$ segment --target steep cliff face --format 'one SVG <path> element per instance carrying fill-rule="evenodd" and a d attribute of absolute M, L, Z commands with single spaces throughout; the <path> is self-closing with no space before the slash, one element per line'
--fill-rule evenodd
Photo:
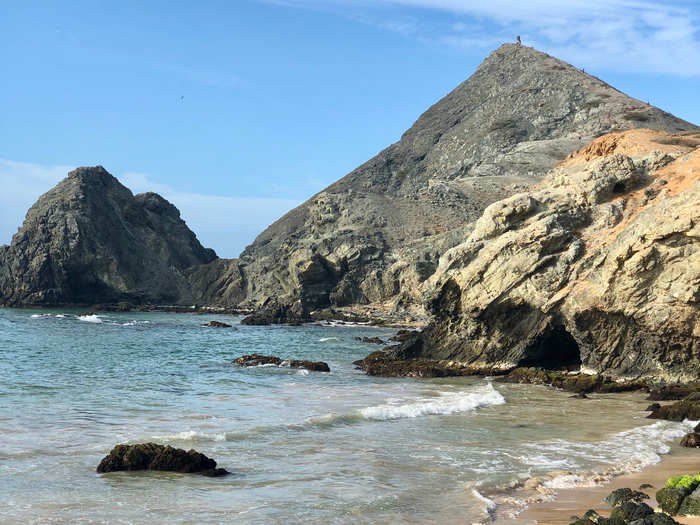
<path fill-rule="evenodd" d="M 571 152 L 604 133 L 642 126 L 672 132 L 696 129 L 693 125 L 631 98 L 566 63 L 525 46 L 504 45 L 490 55 L 469 79 L 424 113 L 399 141 L 267 228 L 245 252 L 234 272 L 242 268 L 246 276 L 246 295 L 249 305 L 259 305 L 273 298 L 306 311 L 330 305 L 391 301 L 397 306 L 420 303 L 419 285 L 434 272 L 440 254 L 464 240 L 472 224 L 489 204 L 525 189 Z"/>
<path fill-rule="evenodd" d="M 155 193 L 134 195 L 103 168 L 99 166 L 91 168 L 80 168 L 72 172 L 59 184 L 41 197 L 30 209 L 22 226 L 14 236 L 11 245 L 0 248 L 0 302 L 10 305 L 94 304 L 123 301 L 159 303 L 189 302 L 193 300 L 190 285 L 184 273 L 187 268 L 213 261 L 216 257 L 215 252 L 203 248 L 181 218 L 177 208 Z"/>
<path fill-rule="evenodd" d="M 563 367 L 633 377 L 690 380 L 700 375 L 700 134 L 671 135 L 646 129 L 605 135 L 564 161 L 533 189 L 490 205 L 476 223 L 468 240 L 442 255 L 437 272 L 424 284 L 426 305 L 436 318 L 420 337 L 397 350 L 396 357 L 443 359 L 483 367 L 511 368 L 517 366 Z"/>

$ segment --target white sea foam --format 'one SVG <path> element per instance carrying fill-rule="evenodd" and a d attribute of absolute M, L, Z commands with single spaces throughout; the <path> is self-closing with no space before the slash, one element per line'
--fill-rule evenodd
<path fill-rule="evenodd" d="M 486 513 L 491 514 L 495 510 L 497 506 L 496 502 L 486 497 L 479 493 L 477 489 L 472 489 L 472 495 L 479 501 L 484 504 Z"/>
<path fill-rule="evenodd" d="M 410 418 L 428 415 L 443 415 L 469 411 L 485 406 L 500 405 L 505 403 L 503 396 L 489 382 L 485 387 L 465 392 L 443 392 L 439 397 L 421 401 L 402 404 L 395 402 L 377 406 L 365 408 L 359 411 L 364 418 L 375 420 L 388 420 L 404 418 Z"/>
<path fill-rule="evenodd" d="M 217 433 L 211 434 L 195 431 L 185 431 L 170 435 L 152 436 L 152 439 L 168 442 L 174 441 L 195 442 L 221 442 L 226 441 L 227 438 L 225 433 Z"/>
<path fill-rule="evenodd" d="M 336 341 L 339 339 L 336 337 L 325 337 L 319 339 L 319 342 L 327 342 L 332 341 Z"/>
<path fill-rule="evenodd" d="M 557 447 L 558 451 L 583 457 L 596 459 L 602 454 L 613 458 L 614 463 L 608 471 L 610 477 L 630 472 L 637 472 L 661 461 L 661 456 L 670 452 L 670 444 L 678 439 L 693 428 L 693 422 L 678 423 L 667 421 L 658 422 L 618 433 L 604 441 L 592 444 L 574 443 L 563 441 Z M 600 476 L 563 475 L 555 478 L 544 484 L 550 488 L 565 488 L 575 486 L 591 486 L 597 484 Z"/>
<path fill-rule="evenodd" d="M 35 319 L 46 318 L 52 316 L 49 314 L 32 314 L 30 317 L 30 318 Z"/>
<path fill-rule="evenodd" d="M 91 315 L 83 315 L 78 317 L 78 320 L 85 322 L 96 323 L 103 323 L 103 322 L 97 315 L 93 314 Z"/>
<path fill-rule="evenodd" d="M 296 375 L 302 375 L 304 376 L 309 375 L 309 370 L 303 369 L 299 369 L 298 371 L 297 369 Z"/>
<path fill-rule="evenodd" d="M 58 318 L 64 318 L 67 316 L 63 314 L 56 314 L 55 317 Z"/>

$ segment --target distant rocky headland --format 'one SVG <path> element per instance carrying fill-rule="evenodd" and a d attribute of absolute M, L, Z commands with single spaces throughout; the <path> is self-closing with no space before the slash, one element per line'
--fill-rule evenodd
<path fill-rule="evenodd" d="M 36 202 L 9 246 L 0 246 L 0 303 L 9 306 L 101 305 L 239 308 L 256 311 L 248 323 L 293 323 L 332 318 L 430 324 L 382 356 L 382 361 L 439 361 L 460 367 L 500 371 L 536 366 L 611 374 L 620 378 L 697 379 L 700 361 L 700 128 L 628 96 L 565 62 L 525 46 L 507 44 L 494 51 L 465 82 L 425 112 L 401 139 L 267 228 L 237 259 L 221 259 L 201 245 L 173 205 L 154 193 L 134 195 L 102 167 L 78 168 Z"/>

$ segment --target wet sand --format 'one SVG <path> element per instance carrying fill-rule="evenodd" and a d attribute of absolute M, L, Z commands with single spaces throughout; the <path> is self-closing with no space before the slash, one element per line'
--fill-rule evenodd
<path fill-rule="evenodd" d="M 620 476 L 601 486 L 575 488 L 559 490 L 555 500 L 533 504 L 516 518 L 503 523 L 527 525 L 537 523 L 541 525 L 559 525 L 571 523 L 573 515 L 582 516 L 588 509 L 594 509 L 604 516 L 608 516 L 612 507 L 602 501 L 614 489 L 626 487 L 637 489 L 643 484 L 652 484 L 653 488 L 642 490 L 651 496 L 647 503 L 653 507 L 657 505 L 654 497 L 657 490 L 663 487 L 667 478 L 674 475 L 693 474 L 700 472 L 700 449 L 688 449 L 675 446 L 670 454 L 663 456 L 662 461 L 640 472 Z M 700 518 L 685 518 L 675 517 L 677 521 L 690 525 L 700 525 Z"/>

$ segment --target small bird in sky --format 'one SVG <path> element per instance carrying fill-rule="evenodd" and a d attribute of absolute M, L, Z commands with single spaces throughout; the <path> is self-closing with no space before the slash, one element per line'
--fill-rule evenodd
<path fill-rule="evenodd" d="M 181 102 L 182 101 L 184 100 L 184 96 L 183 94 L 180 98 Z"/>

